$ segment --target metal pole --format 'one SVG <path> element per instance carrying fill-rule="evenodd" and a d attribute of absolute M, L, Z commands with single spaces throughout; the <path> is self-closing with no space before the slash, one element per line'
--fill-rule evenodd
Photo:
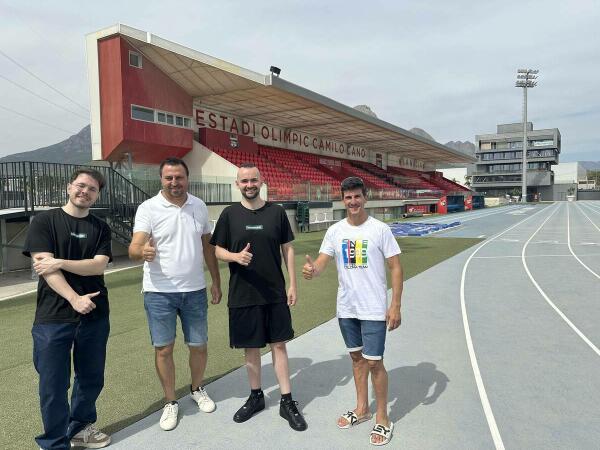
<path fill-rule="evenodd" d="M 528 144 L 527 135 L 527 86 L 523 86 L 523 139 L 522 162 L 522 202 L 525 203 L 527 202 L 527 142 Z"/>

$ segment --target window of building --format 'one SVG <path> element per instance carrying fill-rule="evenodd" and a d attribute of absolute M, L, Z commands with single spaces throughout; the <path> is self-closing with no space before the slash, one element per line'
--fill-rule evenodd
<path fill-rule="evenodd" d="M 129 51 L 129 65 L 133 67 L 140 68 L 141 70 L 142 66 L 142 56 L 138 53 L 133 51 Z"/>
<path fill-rule="evenodd" d="M 133 119 L 145 121 L 150 122 L 154 122 L 154 110 L 152 109 L 142 107 L 134 105 L 131 105 L 131 116 Z"/>
<path fill-rule="evenodd" d="M 191 129 L 191 118 L 177 115 L 162 111 L 135 105 L 131 105 L 131 116 L 133 119 L 151 122 L 155 122 L 160 124 L 185 128 Z"/>
<path fill-rule="evenodd" d="M 483 150 L 491 150 L 492 148 L 491 142 L 480 142 L 480 149 Z"/>

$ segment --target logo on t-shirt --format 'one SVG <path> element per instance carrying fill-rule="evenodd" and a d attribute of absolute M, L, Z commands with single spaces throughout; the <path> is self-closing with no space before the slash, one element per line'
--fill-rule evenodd
<path fill-rule="evenodd" d="M 79 239 L 83 239 L 87 238 L 87 233 L 77 233 L 71 232 L 70 235 L 75 238 Z"/>
<path fill-rule="evenodd" d="M 245 229 L 248 230 L 263 230 L 263 225 L 261 224 L 257 225 L 246 225 Z"/>
<path fill-rule="evenodd" d="M 353 241 L 345 238 L 342 242 L 342 252 L 345 269 L 364 268 L 368 268 L 368 260 L 367 256 L 368 240 L 360 240 Z"/>

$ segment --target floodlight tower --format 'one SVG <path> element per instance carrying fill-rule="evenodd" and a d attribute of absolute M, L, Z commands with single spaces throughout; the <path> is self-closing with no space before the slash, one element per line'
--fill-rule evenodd
<path fill-rule="evenodd" d="M 539 70 L 525 69 L 518 69 L 517 74 L 517 80 L 514 86 L 523 88 L 523 139 L 522 162 L 522 202 L 527 202 L 527 142 L 528 144 L 527 135 L 527 88 L 532 88 L 536 86 Z"/>

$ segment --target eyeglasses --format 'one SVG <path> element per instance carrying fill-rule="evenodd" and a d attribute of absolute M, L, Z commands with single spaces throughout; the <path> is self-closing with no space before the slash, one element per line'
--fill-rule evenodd
<path fill-rule="evenodd" d="M 89 192 L 94 193 L 98 193 L 99 192 L 97 188 L 95 186 L 84 184 L 86 183 L 75 183 L 71 185 L 75 187 L 80 191 L 83 191 L 87 189 L 88 191 Z"/>

